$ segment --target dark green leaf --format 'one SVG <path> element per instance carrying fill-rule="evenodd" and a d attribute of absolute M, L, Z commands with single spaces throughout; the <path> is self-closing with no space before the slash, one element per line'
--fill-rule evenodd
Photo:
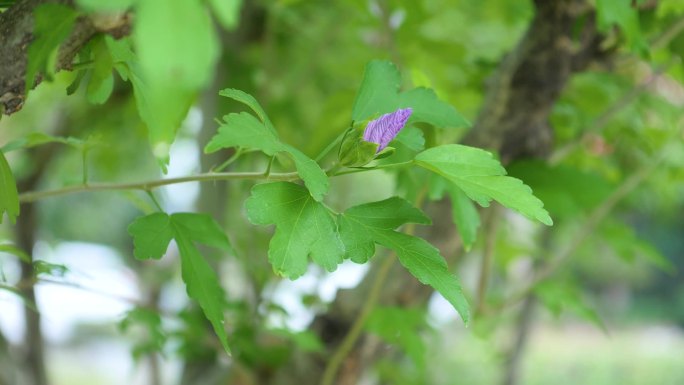
<path fill-rule="evenodd" d="M 361 85 L 355 100 L 352 112 L 352 120 L 356 122 L 374 118 L 380 115 L 394 111 L 400 108 L 410 107 L 414 110 L 408 122 L 423 122 L 431 124 L 437 127 L 459 127 L 468 125 L 467 121 L 458 113 L 454 107 L 439 100 L 431 89 L 419 88 L 399 93 L 401 82 L 400 74 L 395 65 L 390 62 L 373 60 L 367 65 Z"/>
<path fill-rule="evenodd" d="M 552 225 L 552 221 L 542 202 L 532 194 L 532 190 L 520 180 L 507 176 L 504 168 L 489 152 L 476 148 L 454 144 L 431 148 L 417 155 L 415 159 L 417 164 L 444 177 L 453 183 L 459 188 L 470 198 L 482 206 L 487 207 L 492 199 L 509 208 L 516 210 L 531 219 L 539 221 L 547 225 Z"/>
<path fill-rule="evenodd" d="M 76 11 L 64 5 L 52 3 L 42 4 L 35 8 L 34 13 L 34 39 L 28 47 L 28 62 L 26 66 L 26 92 L 33 87 L 37 73 L 42 73 L 46 76 L 50 75 L 54 68 L 50 68 L 51 57 L 60 45 L 70 34 L 74 23 L 79 14 Z"/>
<path fill-rule="evenodd" d="M 5 213 L 6 213 L 11 222 L 15 223 L 20 211 L 19 201 L 17 188 L 15 180 L 9 165 L 2 151 L 0 151 L 0 222 L 1 224 Z"/>
<path fill-rule="evenodd" d="M 99 36 L 93 41 L 92 52 L 94 64 L 91 73 L 86 90 L 86 94 L 88 101 L 94 104 L 102 104 L 107 101 L 113 90 L 114 80 L 112 74 L 113 64 L 113 60 L 106 44 L 103 36 Z"/>
<path fill-rule="evenodd" d="M 323 205 L 312 198 L 306 188 L 296 184 L 287 182 L 259 184 L 253 187 L 251 195 L 245 203 L 249 219 L 254 224 L 263 225 L 276 224 L 276 231 L 269 245 L 269 259 L 275 272 L 291 279 L 297 278 L 306 272 L 309 254 L 313 261 L 322 266 L 328 271 L 334 271 L 343 260 L 344 248 L 336 230 L 336 224 L 332 213 Z"/>
<path fill-rule="evenodd" d="M 358 262 L 366 262 L 374 253 L 374 247 L 373 243 L 377 243 L 395 251 L 403 266 L 422 283 L 430 285 L 452 304 L 467 324 L 469 317 L 469 306 L 462 292 L 458 279 L 448 271 L 448 267 L 438 250 L 424 240 L 416 237 L 394 231 L 395 228 L 405 223 L 417 223 L 426 224 L 430 223 L 429 219 L 419 210 L 403 199 L 395 197 L 386 200 L 352 207 L 344 212 L 339 218 L 340 232 L 347 253 L 346 257 Z"/>
<path fill-rule="evenodd" d="M 316 162 L 297 149 L 280 141 L 275 132 L 269 129 L 267 125 L 247 112 L 228 114 L 218 132 L 205 147 L 205 152 L 210 153 L 222 148 L 239 147 L 257 149 L 271 156 L 279 152 L 285 152 L 292 157 L 299 174 L 314 198 L 318 201 L 322 200 L 329 187 L 328 177 Z"/>
<path fill-rule="evenodd" d="M 171 226 L 171 219 L 166 213 L 154 213 L 146 216 L 137 218 L 128 228 L 129 235 L 132 235 L 134 242 L 134 257 L 141 260 L 148 259 L 160 259 L 165 253 L 171 240 L 174 236 L 173 228 Z"/>
<path fill-rule="evenodd" d="M 139 218 L 127 228 L 134 239 L 134 254 L 137 259 L 159 258 L 164 254 L 171 239 L 175 239 L 181 258 L 182 277 L 190 297 L 198 302 L 205 315 L 212 325 L 224 349 L 229 353 L 229 348 L 224 323 L 223 309 L 225 304 L 224 295 L 216 274 L 197 249 L 194 242 L 201 243 L 227 250 L 231 249 L 230 244 L 222 229 L 207 214 L 183 213 L 177 213 L 170 216 L 164 213 L 155 213 Z"/>
<path fill-rule="evenodd" d="M 452 209 L 452 216 L 466 251 L 470 250 L 470 249 L 477 239 L 477 232 L 480 225 L 480 218 L 477 210 L 473 203 L 458 187 L 451 186 L 448 193 L 451 201 Z"/>

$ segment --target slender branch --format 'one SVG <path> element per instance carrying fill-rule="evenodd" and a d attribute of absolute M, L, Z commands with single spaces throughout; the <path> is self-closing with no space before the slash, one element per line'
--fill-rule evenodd
<path fill-rule="evenodd" d="M 321 385 L 333 385 L 340 366 L 351 351 L 361 335 L 364 326 L 376 304 L 379 298 L 386 281 L 389 273 L 395 261 L 395 253 L 390 253 L 383 262 L 376 276 L 372 286 L 360 312 L 354 321 L 352 326 L 335 352 L 326 365 L 321 381 Z M 423 188 L 419 193 L 416 199 L 415 206 L 421 207 L 428 189 Z M 414 233 L 415 229 L 415 224 L 410 224 L 405 227 L 404 232 L 409 235 Z"/>
<path fill-rule="evenodd" d="M 262 172 L 227 172 L 225 173 L 206 173 L 182 177 L 152 180 L 142 182 L 124 183 L 93 183 L 70 186 L 51 190 L 20 193 L 19 198 L 20 202 L 26 203 L 35 201 L 50 197 L 85 192 L 110 191 L 136 190 L 147 191 L 163 186 L 191 182 L 203 182 L 225 180 L 276 180 L 287 181 L 300 179 L 296 172 L 284 173 L 278 173 L 267 175 Z"/>
<path fill-rule="evenodd" d="M 210 172 L 182 177 L 151 180 L 140 182 L 116 183 L 86 183 L 49 190 L 43 191 L 32 191 L 21 193 L 19 197 L 20 202 L 25 203 L 32 202 L 51 197 L 84 192 L 115 191 L 135 190 L 148 191 L 164 186 L 192 182 L 203 182 L 227 180 L 258 180 L 281 181 L 292 181 L 301 179 L 297 172 L 277 173 L 270 173 L 266 172 Z M 352 173 L 372 171 L 378 169 L 387 169 L 407 166 L 413 164 L 413 161 L 381 165 L 371 168 L 355 169 L 339 172 L 328 172 L 328 176 L 333 177 Z"/>

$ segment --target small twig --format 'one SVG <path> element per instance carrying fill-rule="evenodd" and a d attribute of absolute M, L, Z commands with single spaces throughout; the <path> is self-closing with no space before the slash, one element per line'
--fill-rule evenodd
<path fill-rule="evenodd" d="M 125 183 L 92 183 L 65 187 L 52 190 L 28 192 L 20 193 L 19 198 L 20 202 L 27 203 L 50 197 L 83 192 L 112 191 L 137 190 L 148 191 L 162 186 L 192 182 L 201 182 L 225 180 L 262 180 L 264 179 L 290 181 L 299 179 L 297 172 L 271 174 L 267 176 L 262 172 L 228 172 L 226 173 L 206 173 L 182 177 L 153 180 L 143 182 Z"/>

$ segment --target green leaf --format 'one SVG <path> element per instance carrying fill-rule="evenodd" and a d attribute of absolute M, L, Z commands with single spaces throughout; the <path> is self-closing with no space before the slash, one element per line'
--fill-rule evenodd
<path fill-rule="evenodd" d="M 19 260 L 27 263 L 31 263 L 32 259 L 26 252 L 14 245 L 10 244 L 0 244 L 0 252 L 14 255 L 19 258 Z"/>
<path fill-rule="evenodd" d="M 241 5 L 242 7 L 242 0 L 209 0 L 209 3 L 213 10 L 214 14 L 222 26 L 227 29 L 234 29 L 237 25 L 239 20 Z"/>
<path fill-rule="evenodd" d="M 425 147 L 425 139 L 422 130 L 414 126 L 407 126 L 400 131 L 394 140 L 398 141 L 411 150 L 416 151 L 422 151 Z"/>
<path fill-rule="evenodd" d="M 171 82 L 188 91 L 196 91 L 208 84 L 212 77 L 219 52 L 218 41 L 213 29 L 213 25 L 207 11 L 200 0 L 145 0 L 136 3 L 136 27 L 133 35 L 143 73 L 152 83 Z"/>
<path fill-rule="evenodd" d="M 363 140 L 363 131 L 358 123 L 356 125 L 348 130 L 345 134 L 340 145 L 338 153 L 339 164 L 346 167 L 357 167 L 364 166 L 375 158 L 377 152 L 378 144 Z"/>
<path fill-rule="evenodd" d="M 18 139 L 8 143 L 0 149 L 5 153 L 21 149 L 33 148 L 34 147 L 49 143 L 59 143 L 74 147 L 75 148 L 82 148 L 88 145 L 88 142 L 74 137 L 58 137 L 46 134 L 42 132 L 31 132 Z"/>
<path fill-rule="evenodd" d="M 221 96 L 227 97 L 244 104 L 254 111 L 259 118 L 264 124 L 267 128 L 277 136 L 277 133 L 273 125 L 264 110 L 255 98 L 251 95 L 240 90 L 236 89 L 227 88 L 220 91 L 219 94 Z"/>
<path fill-rule="evenodd" d="M 52 3 L 46 3 L 35 8 L 34 13 L 34 39 L 30 44 L 28 48 L 28 62 L 26 66 L 26 80 L 25 89 L 27 93 L 32 88 L 35 83 L 35 78 L 38 73 L 42 73 L 46 76 L 50 75 L 54 68 L 50 68 L 51 58 L 62 42 L 66 40 L 70 34 L 78 14 L 75 10 L 63 5 Z"/>
<path fill-rule="evenodd" d="M 420 334 L 421 330 L 426 327 L 425 315 L 424 311 L 416 309 L 406 309 L 395 307 L 376 307 L 372 312 L 365 326 L 367 330 L 379 336 L 388 343 L 397 345 L 401 347 L 418 367 L 424 368 L 426 361 L 426 348 Z"/>
<path fill-rule="evenodd" d="M 137 0 L 109 0 L 105 1 L 99 0 L 76 0 L 76 4 L 82 9 L 89 12 L 104 12 L 119 11 L 123 11 L 131 7 Z"/>
<path fill-rule="evenodd" d="M 166 341 L 166 336 L 162 328 L 161 317 L 155 310 L 137 307 L 127 312 L 123 319 L 119 324 L 120 330 L 125 332 L 135 325 L 139 325 L 147 331 L 146 335 L 141 340 L 139 335 L 136 335 L 136 341 L 133 347 L 133 356 L 136 361 L 144 356 L 156 352 L 161 352 L 164 344 Z"/>
<path fill-rule="evenodd" d="M 597 23 L 602 32 L 606 32 L 615 25 L 619 26 L 626 38 L 628 44 L 633 51 L 638 52 L 648 52 L 648 46 L 641 32 L 639 17 L 638 8 L 633 6 L 629 1 L 621 0 L 596 0 Z"/>
<path fill-rule="evenodd" d="M 352 120 L 356 122 L 371 118 L 403 108 L 411 107 L 413 112 L 409 120 L 410 123 L 425 122 L 441 128 L 466 126 L 470 123 L 459 114 L 454 107 L 439 100 L 433 90 L 422 87 L 399 93 L 401 78 L 398 69 L 390 62 L 373 60 L 367 65 L 361 85 L 355 100 L 352 112 Z"/>
<path fill-rule="evenodd" d="M 454 186 L 450 188 L 448 193 L 451 201 L 452 209 L 452 216 L 462 241 L 465 250 L 469 251 L 472 246 L 475 242 L 477 238 L 477 231 L 481 224 L 479 214 L 473 203 L 462 190 Z"/>
<path fill-rule="evenodd" d="M 145 0 L 136 3 L 136 25 L 133 36 L 139 57 L 139 65 L 129 66 L 136 77 L 131 79 L 134 85 L 136 99 L 143 98 L 137 104 L 142 107 L 141 115 L 148 127 L 153 152 L 164 169 L 169 160 L 169 150 L 179 126 L 186 115 L 196 95 L 209 84 L 214 72 L 214 68 L 219 55 L 218 40 L 208 13 L 200 0 Z"/>
<path fill-rule="evenodd" d="M 346 252 L 346 257 L 359 262 L 366 262 L 374 253 L 374 242 L 395 251 L 402 265 L 422 283 L 430 285 L 442 295 L 459 313 L 467 325 L 469 318 L 469 306 L 462 292 L 460 284 L 457 278 L 449 272 L 448 267 L 438 250 L 423 239 L 394 231 L 396 227 L 406 223 L 428 224 L 430 220 L 419 210 L 401 198 L 394 197 L 382 201 L 365 204 L 353 207 L 345 211 L 339 218 L 340 236 L 345 246 Z"/>
<path fill-rule="evenodd" d="M 114 83 L 114 79 L 112 75 L 113 63 L 112 57 L 108 49 L 103 36 L 99 36 L 93 41 L 92 52 L 94 64 L 86 90 L 86 94 L 88 101 L 94 104 L 102 104 L 107 101 L 113 90 Z"/>
<path fill-rule="evenodd" d="M 187 213 L 178 213 L 170 215 L 163 213 L 154 213 L 137 219 L 129 226 L 128 231 L 134 238 L 134 256 L 139 259 L 146 259 L 150 258 L 159 259 L 165 252 L 171 239 L 175 239 L 181 258 L 182 279 L 185 283 L 189 297 L 197 301 L 213 327 L 226 352 L 230 351 L 224 326 L 223 308 L 225 303 L 223 290 L 220 285 L 216 274 L 200 253 L 194 243 L 200 243 L 226 250 L 231 250 L 230 243 L 220 227 L 211 217 L 205 214 Z"/>
<path fill-rule="evenodd" d="M 137 218 L 128 228 L 129 234 L 133 236 L 134 246 L 134 257 L 140 260 L 151 259 L 160 259 L 166 252 L 168 245 L 175 235 L 171 226 L 171 218 L 166 214 L 160 212 Z"/>
<path fill-rule="evenodd" d="M 55 264 L 40 260 L 33 261 L 34 275 L 37 277 L 41 275 L 47 275 L 55 277 L 64 277 L 69 270 L 65 265 L 61 264 Z"/>
<path fill-rule="evenodd" d="M 449 144 L 428 149 L 415 157 L 416 164 L 440 175 L 452 182 L 470 198 L 482 206 L 487 207 L 492 199 L 507 207 L 515 210 L 529 218 L 548 225 L 553 223 L 548 213 L 543 207 L 543 203 L 532 194 L 532 190 L 520 180 L 507 176 L 504 168 L 489 152 L 476 148 L 454 144 Z"/>
<path fill-rule="evenodd" d="M 12 223 L 16 223 L 16 218 L 19 214 L 20 208 L 17 187 L 16 183 L 9 165 L 2 151 L 0 151 L 0 222 L 1 224 L 4 217 L 5 212 Z"/>
<path fill-rule="evenodd" d="M 280 141 L 275 132 L 269 129 L 267 125 L 247 112 L 227 114 L 217 134 L 212 138 L 205 148 L 206 153 L 214 152 L 222 148 L 235 147 L 240 147 L 260 150 L 271 157 L 279 152 L 286 152 L 293 160 L 298 172 L 314 199 L 321 202 L 329 187 L 328 177 L 316 162 L 297 149 Z"/>
<path fill-rule="evenodd" d="M 250 195 L 245 204 L 249 220 L 254 224 L 263 225 L 276 224 L 276 230 L 269 246 L 269 260 L 275 272 L 291 279 L 295 279 L 306 272 L 309 254 L 313 261 L 320 265 L 328 271 L 334 271 L 343 260 L 344 248 L 338 234 L 333 214 L 322 204 L 314 200 L 303 186 L 287 182 L 279 182 L 255 185 Z"/>

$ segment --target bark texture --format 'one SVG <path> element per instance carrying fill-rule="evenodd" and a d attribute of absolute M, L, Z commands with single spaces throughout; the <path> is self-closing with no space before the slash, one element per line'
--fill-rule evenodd
<path fill-rule="evenodd" d="M 48 3 L 55 3 L 73 7 L 73 0 L 20 0 L 0 15 L 0 113 L 9 115 L 20 110 L 26 97 L 26 71 L 28 48 L 34 38 L 34 17 L 33 13 L 36 7 Z M 102 16 L 82 16 L 77 19 L 70 36 L 60 47 L 55 70 L 70 69 L 74 57 L 84 45 L 99 33 L 107 33 L 117 37 L 126 36 L 130 31 L 131 19 L 128 14 Z M 39 74 L 36 84 L 31 85 L 31 89 L 42 80 Z"/>

